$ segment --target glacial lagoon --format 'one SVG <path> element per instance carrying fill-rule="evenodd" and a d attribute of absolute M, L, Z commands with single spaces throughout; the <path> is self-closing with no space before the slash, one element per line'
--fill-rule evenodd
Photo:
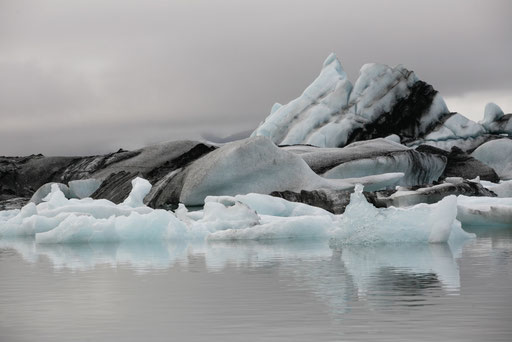
<path fill-rule="evenodd" d="M 0 335 L 2 341 L 101 341 L 186 341 L 434 341 L 511 341 L 512 334 L 512 228 L 482 227 L 465 229 L 476 234 L 476 238 L 449 244 L 386 244 L 370 246 L 338 246 L 327 239 L 230 242 L 225 241 L 193 242 L 82 244 L 36 244 L 33 238 L 0 238 Z"/>

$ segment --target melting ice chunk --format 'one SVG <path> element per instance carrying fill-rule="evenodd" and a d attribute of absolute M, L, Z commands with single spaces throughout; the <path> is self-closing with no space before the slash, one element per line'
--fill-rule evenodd
<path fill-rule="evenodd" d="M 351 196 L 351 200 L 338 224 L 339 228 L 332 233 L 336 242 L 343 244 L 368 244 L 391 243 L 415 243 L 427 242 L 434 243 L 447 242 L 453 230 L 458 231 L 458 236 L 464 235 L 471 236 L 467 234 L 460 234 L 461 229 L 460 224 L 456 219 L 457 211 L 457 200 L 455 196 L 449 196 L 435 204 L 419 204 L 409 208 L 377 208 L 367 202 L 362 192 L 362 186 L 358 185 L 355 191 Z"/>

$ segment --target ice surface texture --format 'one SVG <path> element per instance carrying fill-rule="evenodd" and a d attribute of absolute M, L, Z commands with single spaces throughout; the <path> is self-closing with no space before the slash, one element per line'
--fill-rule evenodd
<path fill-rule="evenodd" d="M 331 54 L 326 60 L 319 75 L 300 97 L 284 105 L 274 105 L 269 115 L 251 135 L 256 136 L 266 136 L 277 144 L 287 145 L 300 144 L 308 144 L 321 147 L 340 147 L 355 141 L 391 136 L 393 140 L 414 147 L 424 143 L 446 149 L 456 146 L 466 150 L 475 148 L 497 134 L 505 133 L 512 135 L 512 115 L 505 115 L 497 105 L 491 103 L 486 107 L 484 122 L 476 123 L 457 113 L 450 113 L 442 97 L 429 85 L 417 78 L 413 72 L 400 65 L 393 68 L 380 64 L 365 64 L 360 70 L 360 74 L 353 87 L 335 54 Z"/>
<path fill-rule="evenodd" d="M 334 215 L 322 209 L 265 195 L 255 194 L 233 196 L 207 197 L 202 211 L 189 212 L 183 205 L 175 212 L 151 209 L 143 204 L 142 199 L 150 190 L 149 182 L 139 177 L 132 181 L 133 188 L 128 198 L 121 204 L 117 205 L 107 200 L 79 199 L 67 199 L 57 184 L 52 185 L 50 194 L 39 204 L 30 203 L 20 210 L 0 214 L 0 236 L 35 235 L 37 243 L 117 242 L 125 241 L 200 240 L 252 240 L 334 238 L 344 244 L 417 243 L 431 243 L 446 242 L 450 238 L 466 236 L 455 217 L 457 210 L 455 197 L 451 196 L 433 205 L 422 204 L 406 209 L 387 208 L 377 209 L 367 202 L 362 193 L 363 186 L 358 184 L 344 215 Z"/>
<path fill-rule="evenodd" d="M 512 139 L 502 138 L 503 139 L 494 140 L 487 142 L 478 147 L 471 155 L 478 160 L 486 164 L 494 169 L 501 179 L 506 180 L 512 180 Z"/>
<path fill-rule="evenodd" d="M 284 147 L 285 150 L 295 153 L 305 160 L 308 165 L 317 173 L 327 178 L 350 178 L 363 177 L 387 173 L 403 173 L 404 177 L 398 181 L 398 185 L 411 186 L 422 184 L 428 184 L 438 180 L 445 168 L 447 159 L 445 156 L 421 152 L 384 138 L 355 142 L 342 148 L 321 148 L 300 145 Z"/>
<path fill-rule="evenodd" d="M 512 227 L 512 198 L 499 198 L 459 196 L 457 200 L 458 213 L 457 214 L 457 219 L 461 221 L 464 225 L 469 225 L 488 226 L 492 225 L 503 226 L 508 226 Z"/>
<path fill-rule="evenodd" d="M 405 209 L 392 207 L 388 208 L 376 208 L 366 201 L 362 193 L 362 188 L 358 187 L 351 196 L 351 200 L 340 220 L 340 227 L 334 231 L 334 238 L 344 244 L 367 244 L 386 243 L 419 242 L 427 241 L 432 243 L 447 242 L 453 230 L 461 231 L 460 223 L 456 220 L 457 210 L 457 200 L 455 196 L 449 196 L 434 205 L 421 204 Z"/>
<path fill-rule="evenodd" d="M 186 173 L 180 196 L 180 202 L 189 205 L 201 205 L 206 197 L 210 195 L 229 195 L 244 194 L 254 192 L 267 194 L 273 191 L 316 189 L 320 188 L 333 189 L 353 189 L 353 184 L 336 179 L 328 179 L 321 177 L 313 172 L 304 160 L 294 154 L 280 149 L 266 137 L 255 137 L 227 144 L 212 152 L 195 162 Z"/>

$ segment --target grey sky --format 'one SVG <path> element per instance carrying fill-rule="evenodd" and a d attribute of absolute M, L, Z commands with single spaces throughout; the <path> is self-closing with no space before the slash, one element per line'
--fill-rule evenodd
<path fill-rule="evenodd" d="M 369 61 L 392 65 L 403 64 L 441 92 L 451 109 L 467 115 L 476 120 L 480 119 L 486 102 L 495 101 L 507 112 L 512 112 L 512 2 L 508 1 L 261 1 L 152 1 L 60 0 L 46 1 L 0 0 L 0 154 L 88 154 L 104 152 L 119 148 L 134 148 L 157 141 L 199 137 L 201 132 L 210 132 L 221 136 L 253 128 L 267 116 L 274 101 L 285 103 L 298 96 L 319 72 L 323 61 L 330 52 L 335 52 L 352 80 L 356 79 L 360 67 Z"/>

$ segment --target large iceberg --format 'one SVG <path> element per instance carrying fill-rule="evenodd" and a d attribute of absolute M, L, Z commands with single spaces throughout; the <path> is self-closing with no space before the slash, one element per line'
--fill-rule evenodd
<path fill-rule="evenodd" d="M 181 202 L 187 205 L 202 205 L 207 196 L 233 195 L 252 193 L 314 192 L 328 194 L 350 189 L 357 183 L 363 184 L 366 191 L 391 190 L 397 186 L 422 186 L 434 184 L 448 177 L 475 178 L 495 182 L 512 178 L 511 150 L 512 114 L 506 114 L 495 104 L 491 103 L 486 106 L 483 120 L 477 123 L 456 112 L 450 112 L 440 94 L 430 85 L 418 79 L 414 72 L 402 66 L 391 67 L 380 64 L 367 64 L 362 67 L 358 79 L 352 84 L 336 56 L 332 53 L 325 61 L 319 76 L 298 98 L 285 105 L 275 104 L 270 114 L 254 131 L 251 139 L 234 141 L 221 145 L 189 140 L 164 142 L 131 151 L 121 150 L 103 155 L 76 157 L 47 157 L 40 155 L 21 157 L 0 157 L 0 209 L 20 208 L 31 199 L 37 206 L 50 191 L 52 183 L 59 183 L 67 198 L 84 198 L 105 199 L 117 204 L 122 203 L 131 191 L 131 181 L 137 177 L 146 178 L 152 185 L 151 190 L 142 200 L 148 207 L 165 209 L 174 208 Z"/>
<path fill-rule="evenodd" d="M 41 155 L 33 155 L 25 157 L 0 157 L 0 173 L 5 176 L 0 177 L 0 201 L 6 198 L 25 198 L 25 203 L 41 187 L 41 191 L 32 199 L 37 205 L 50 190 L 51 183 L 62 183 L 62 188 L 68 198 L 84 198 L 90 196 L 97 199 L 107 199 L 115 203 L 121 203 L 128 195 L 131 189 L 131 180 L 138 176 L 148 179 L 152 184 L 156 184 L 170 172 L 182 168 L 194 160 L 215 149 L 214 146 L 196 141 L 183 140 L 158 143 L 133 151 L 120 150 L 103 155 L 76 157 L 49 157 Z"/>
<path fill-rule="evenodd" d="M 322 147 L 338 147 L 354 141 L 387 136 L 394 133 L 404 137 L 409 135 L 414 136 L 424 133 L 427 128 L 435 122 L 440 115 L 449 113 L 444 102 L 431 87 L 418 80 L 414 73 L 401 66 L 393 68 L 380 64 L 367 64 L 362 67 L 356 83 L 352 86 L 335 55 L 331 54 L 324 63 L 321 73 L 300 97 L 286 105 L 273 108 L 269 117 L 253 132 L 253 136 L 265 136 L 280 144 L 309 144 Z M 412 101 L 421 93 L 427 97 L 427 103 Z M 409 117 L 416 115 L 423 119 L 416 122 Z"/>
<path fill-rule="evenodd" d="M 353 185 L 342 180 L 322 178 L 312 171 L 303 159 L 293 154 L 280 149 L 268 139 L 263 137 L 258 137 L 227 144 L 196 161 L 188 169 L 184 177 L 179 199 L 181 203 L 188 205 L 201 205 L 206 197 L 212 195 L 229 195 L 244 194 L 254 192 L 267 194 L 273 191 L 295 190 L 325 188 L 330 189 L 351 189 Z"/>
<path fill-rule="evenodd" d="M 385 65 L 372 63 L 363 65 L 358 78 L 352 87 L 338 59 L 332 53 L 326 60 L 319 75 L 300 97 L 285 105 L 274 105 L 270 114 L 251 135 L 256 136 L 266 136 L 277 144 L 287 145 L 308 144 L 320 147 L 342 147 L 352 142 L 390 136 L 394 139 L 412 147 L 426 144 L 449 150 L 453 145 L 468 151 L 501 134 L 512 135 L 512 115 L 505 115 L 497 105 L 489 104 L 486 108 L 484 122 L 477 123 L 458 113 L 450 112 L 441 96 L 428 84 L 418 79 L 413 72 L 400 65 L 393 68 Z"/>
<path fill-rule="evenodd" d="M 272 113 L 258 128 L 253 134 L 253 136 L 266 136 L 276 143 L 288 144 L 307 143 L 312 134 L 312 128 L 323 124 L 327 124 L 331 119 L 335 118 L 339 111 L 347 107 L 349 100 L 349 96 L 352 90 L 352 85 L 348 79 L 339 61 L 335 55 L 331 53 L 325 61 L 321 73 L 317 78 L 303 93 L 300 97 L 283 106 L 277 104 L 272 107 Z"/>

